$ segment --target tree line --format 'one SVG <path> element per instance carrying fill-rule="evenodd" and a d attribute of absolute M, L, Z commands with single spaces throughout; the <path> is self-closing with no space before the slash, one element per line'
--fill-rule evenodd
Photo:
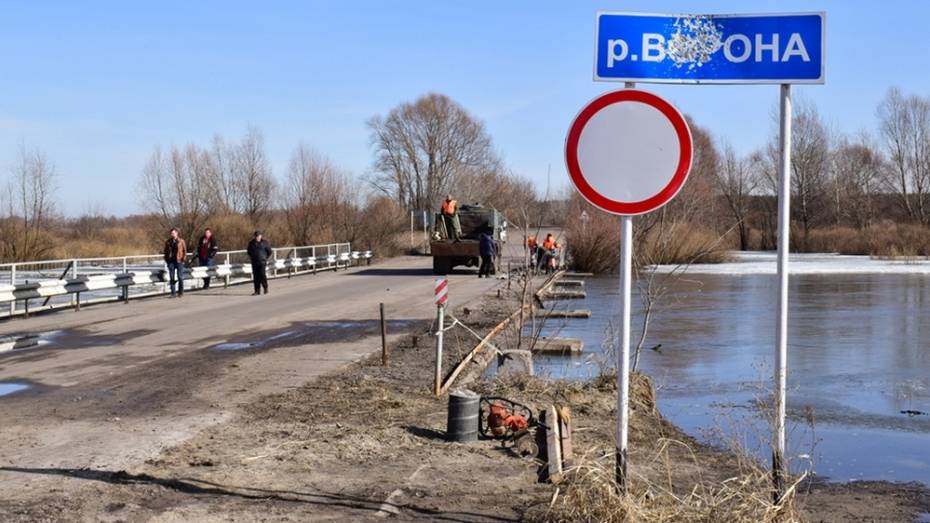
<path fill-rule="evenodd" d="M 875 110 L 875 128 L 851 133 L 842 132 L 829 125 L 814 103 L 797 99 L 792 117 L 791 211 L 792 249 L 797 251 L 894 256 L 930 256 L 930 97 L 890 88 Z M 774 121 L 767 144 L 741 155 L 728 141 L 715 139 L 711 132 L 690 120 L 695 144 L 695 157 L 692 172 L 682 193 L 662 210 L 639 218 L 634 223 L 638 251 L 643 252 L 642 264 L 721 260 L 726 249 L 753 250 L 774 250 L 777 232 L 777 196 L 778 131 Z M 617 245 L 616 220 L 595 210 L 579 197 L 573 195 L 566 225 L 577 253 L 588 269 L 606 271 L 615 268 L 617 253 L 601 245 Z M 575 219 L 583 210 L 595 218 L 582 225 Z"/>
<path fill-rule="evenodd" d="M 534 184 L 508 172 L 482 122 L 444 94 L 427 94 L 412 102 L 400 104 L 385 115 L 372 117 L 367 123 L 374 158 L 371 171 L 363 176 L 354 176 L 308 144 L 297 143 L 283 172 L 274 173 L 261 129 L 250 125 L 241 137 L 230 139 L 217 134 L 209 143 L 155 145 L 140 172 L 136 188 L 141 214 L 121 218 L 109 217 L 99 207 L 87 209 L 79 218 L 63 218 L 56 201 L 57 169 L 43 152 L 22 147 L 20 159 L 11 172 L 9 197 L 4 201 L 6 213 L 0 221 L 3 234 L 0 255 L 4 261 L 20 261 L 60 257 L 120 255 L 157 251 L 168 230 L 176 226 L 188 242 L 194 241 L 207 226 L 215 231 L 223 249 L 241 249 L 256 229 L 264 229 L 267 237 L 279 245 L 302 245 L 349 241 L 364 249 L 370 247 L 382 254 L 392 254 L 411 247 L 398 240 L 409 226 L 409 211 L 436 210 L 446 193 L 453 192 L 460 202 L 493 205 L 504 211 L 519 205 L 537 204 Z"/>
<path fill-rule="evenodd" d="M 409 211 L 435 211 L 445 194 L 452 193 L 461 202 L 494 206 L 518 226 L 564 224 L 575 246 L 588 244 L 600 259 L 613 257 L 614 223 L 573 194 L 543 192 L 507 167 L 482 121 L 443 94 L 429 93 L 366 121 L 373 159 L 369 173 L 356 177 L 304 142 L 296 144 L 283 171 L 274 173 L 260 128 L 250 125 L 238 139 L 216 136 L 207 143 L 156 145 L 141 168 L 137 188 L 141 214 L 116 219 L 94 208 L 77 218 L 63 219 L 56 204 L 57 167 L 42 151 L 22 145 L 2 199 L 4 215 L 0 222 L 0 257 L 7 260 L 152 252 L 172 226 L 191 241 L 207 226 L 216 230 L 224 248 L 240 248 L 257 228 L 279 245 L 348 241 L 389 254 L 408 247 L 397 240 L 409 225 Z M 842 133 L 829 126 L 815 105 L 803 99 L 794 105 L 792 149 L 792 206 L 793 248 L 879 254 L 927 254 L 930 219 L 930 97 L 905 94 L 893 87 L 876 108 L 876 130 Z M 776 234 L 777 130 L 773 124 L 769 143 L 744 154 L 691 120 L 695 146 L 694 168 L 682 193 L 664 209 L 636 220 L 637 241 L 653 247 L 653 260 L 686 259 L 690 251 L 706 253 L 708 241 L 723 248 L 773 249 Z M 578 218 L 584 209 L 592 219 L 582 224 Z"/>

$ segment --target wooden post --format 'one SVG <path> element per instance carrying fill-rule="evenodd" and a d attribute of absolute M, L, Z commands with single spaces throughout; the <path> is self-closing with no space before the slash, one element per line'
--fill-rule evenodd
<path fill-rule="evenodd" d="M 384 303 L 379 303 L 380 315 L 381 336 L 382 342 L 382 366 L 388 366 L 388 355 L 386 337 L 386 327 L 385 314 Z"/>
<path fill-rule="evenodd" d="M 560 424 L 558 415 L 554 406 L 551 406 L 544 411 L 545 416 L 543 421 L 546 429 L 546 442 L 549 479 L 551 483 L 556 484 L 562 480 L 562 463 L 561 438 L 559 428 Z"/>
<path fill-rule="evenodd" d="M 573 463 L 572 434 L 571 427 L 571 416 L 569 407 L 565 406 L 561 406 L 557 409 L 559 422 L 562 459 L 565 467 L 571 467 Z"/>

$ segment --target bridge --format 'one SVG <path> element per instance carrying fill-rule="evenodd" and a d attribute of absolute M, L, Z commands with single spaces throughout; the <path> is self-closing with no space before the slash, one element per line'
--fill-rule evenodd
<path fill-rule="evenodd" d="M 116 302 L 8 319 L 0 322 L 0 336 L 39 335 L 36 347 L 0 352 L 0 386 L 16 383 L 29 388 L 1 397 L 0 463 L 9 468 L 54 469 L 102 468 L 119 471 L 158 456 L 162 450 L 234 415 L 238 407 L 266 394 L 289 390 L 380 350 L 379 303 L 385 304 L 389 341 L 412 330 L 426 328 L 435 315 L 430 257 L 398 257 L 371 265 L 364 263 L 365 253 L 340 247 L 335 256 L 297 267 L 284 253 L 278 254 L 269 295 L 253 296 L 251 286 L 234 284 L 248 279 L 235 266 L 235 254 L 214 270 L 221 284 L 187 293 L 183 300 L 168 300 L 154 287 L 125 302 L 123 289 L 103 298 Z M 0 489 L 7 494 L 25 499 L 79 480 L 4 472 L 0 472 Z M 451 303 L 462 305 L 492 291 L 501 281 L 476 278 L 473 271 L 449 275 Z M 52 283 L 14 292 L 38 292 L 42 289 L 80 289 L 81 273 L 60 286 Z M 70 306 L 71 293 L 62 293 L 60 306 Z M 163 285 L 159 275 L 145 285 Z M 118 287 L 119 276 L 106 276 Z M 119 266 L 115 273 L 131 272 Z"/>

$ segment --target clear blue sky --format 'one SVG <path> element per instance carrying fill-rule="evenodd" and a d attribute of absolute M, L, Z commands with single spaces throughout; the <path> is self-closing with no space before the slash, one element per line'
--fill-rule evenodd
<path fill-rule="evenodd" d="M 263 130 L 276 175 L 283 176 L 290 150 L 302 139 L 357 176 L 366 173 L 372 159 L 365 119 L 432 90 L 450 95 L 484 121 L 512 170 L 545 184 L 547 166 L 551 165 L 553 182 L 565 185 L 562 151 L 565 130 L 579 108 L 595 95 L 618 86 L 591 81 L 594 20 L 597 9 L 709 13 L 827 11 L 827 85 L 798 87 L 795 91 L 817 103 L 830 123 L 844 131 L 875 128 L 875 106 L 892 84 L 910 93 L 930 94 L 929 2 L 771 1 L 541 1 L 527 2 L 355 1 L 309 2 L 10 2 L 5 5 L 0 21 L 0 171 L 6 178 L 20 142 L 42 149 L 54 160 L 60 173 L 58 197 L 66 213 L 75 215 L 94 203 L 117 216 L 139 210 L 135 187 L 146 158 L 155 144 L 207 142 L 214 133 L 236 138 L 250 122 Z M 665 96 L 715 134 L 746 152 L 764 143 L 769 133 L 778 86 L 643 86 Z"/>

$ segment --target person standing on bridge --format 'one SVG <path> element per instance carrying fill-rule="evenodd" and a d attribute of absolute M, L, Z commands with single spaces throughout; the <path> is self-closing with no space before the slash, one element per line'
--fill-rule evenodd
<path fill-rule="evenodd" d="M 263 237 L 262 231 L 255 231 L 254 236 L 247 246 L 247 252 L 250 259 L 253 277 L 254 292 L 253 295 L 259 295 L 262 288 L 265 294 L 268 294 L 267 267 L 267 261 L 273 252 L 268 242 Z"/>
<path fill-rule="evenodd" d="M 458 206 L 457 201 L 453 199 L 452 195 L 448 194 L 441 207 L 441 215 L 446 232 L 447 238 L 451 239 L 455 242 L 459 242 L 461 238 L 461 227 L 457 211 Z"/>
<path fill-rule="evenodd" d="M 479 243 L 480 265 L 478 277 L 480 278 L 483 276 L 490 278 L 494 268 L 493 259 L 496 254 L 497 247 L 491 234 L 489 229 L 484 229 L 479 236 Z"/>
<path fill-rule="evenodd" d="M 183 271 L 186 258 L 186 246 L 184 240 L 180 238 L 177 228 L 172 228 L 166 241 L 164 248 L 164 258 L 168 273 L 170 288 L 170 298 L 182 297 L 184 292 Z M 176 283 L 177 281 L 177 295 L 175 289 Z"/>
<path fill-rule="evenodd" d="M 213 260 L 218 250 L 217 243 L 211 229 L 206 228 L 198 243 L 198 257 L 199 265 L 203 267 L 207 267 L 208 271 L 212 268 L 214 263 Z M 209 274 L 203 280 L 203 289 L 209 289 L 211 278 Z"/>

